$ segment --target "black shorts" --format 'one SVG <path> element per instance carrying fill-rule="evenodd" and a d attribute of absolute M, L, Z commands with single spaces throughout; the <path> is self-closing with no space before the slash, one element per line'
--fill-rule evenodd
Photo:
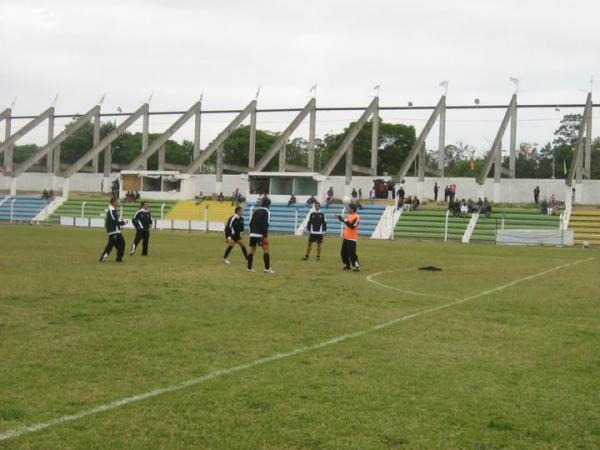
<path fill-rule="evenodd" d="M 227 240 L 231 240 L 235 243 L 236 243 L 242 240 L 241 235 L 229 235 L 225 237 Z"/>
<path fill-rule="evenodd" d="M 263 237 L 252 237 L 252 235 L 249 239 L 249 245 L 252 247 L 258 246 L 262 246 L 263 241 Z"/>
<path fill-rule="evenodd" d="M 312 243 L 314 242 L 321 243 L 323 239 L 323 234 L 315 234 L 311 233 L 309 236 L 309 242 Z"/>

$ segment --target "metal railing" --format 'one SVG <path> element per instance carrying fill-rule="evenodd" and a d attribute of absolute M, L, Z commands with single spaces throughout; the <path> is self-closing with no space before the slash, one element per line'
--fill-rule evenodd
<path fill-rule="evenodd" d="M 81 216 L 82 218 L 85 217 L 85 207 L 87 203 L 87 201 L 83 201 L 81 205 Z"/>

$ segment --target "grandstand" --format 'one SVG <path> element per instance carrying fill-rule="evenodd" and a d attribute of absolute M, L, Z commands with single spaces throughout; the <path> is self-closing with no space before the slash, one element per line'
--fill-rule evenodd
<path fill-rule="evenodd" d="M 508 229 L 522 229 L 531 230 L 558 229 L 560 222 L 559 216 L 552 216 L 542 215 L 538 209 L 530 208 L 507 208 L 494 211 L 488 219 L 481 215 L 471 236 L 471 241 L 496 241 L 496 230 L 501 228 Z"/>
<path fill-rule="evenodd" d="M 587 209 L 578 209 L 573 211 L 570 218 L 569 228 L 575 231 L 575 245 L 582 245 L 586 241 L 593 246 L 600 246 L 600 211 Z"/>
<path fill-rule="evenodd" d="M 403 238 L 438 239 L 444 239 L 445 235 L 446 209 L 420 208 L 413 211 L 404 211 L 395 228 L 394 237 Z M 448 240 L 461 240 L 464 234 L 470 219 L 470 215 L 463 217 L 449 217 L 448 222 Z"/>
<path fill-rule="evenodd" d="M 271 206 L 271 220 L 269 230 L 275 232 L 290 233 L 294 233 L 303 222 L 310 210 L 303 203 L 288 207 L 286 203 L 273 203 Z M 364 205 L 359 211 L 361 219 L 359 231 L 359 235 L 370 237 L 373 233 L 385 209 L 385 205 Z M 341 234 L 341 223 L 336 219 L 335 214 L 340 214 L 344 209 L 344 205 L 340 203 L 334 203 L 320 209 L 326 214 L 328 233 L 330 235 Z M 244 208 L 244 219 L 248 225 L 250 218 L 250 210 L 256 205 L 246 204 Z"/>
<path fill-rule="evenodd" d="M 79 197 L 71 198 L 65 202 L 52 213 L 48 219 L 51 222 L 58 223 L 61 216 L 95 218 L 104 217 L 108 206 L 108 198 L 96 196 L 97 197 Z M 164 211 L 165 217 L 176 202 L 168 200 L 147 200 L 154 218 L 161 218 L 161 206 L 165 204 Z M 122 203 L 122 217 L 130 219 L 139 208 L 140 199 L 130 203 Z"/>
<path fill-rule="evenodd" d="M 196 221 L 205 220 L 205 210 L 208 215 L 208 219 L 213 222 L 218 221 L 225 221 L 234 213 L 234 206 L 232 206 L 230 201 L 225 201 L 221 202 L 213 200 L 203 200 L 199 203 L 195 200 L 182 200 L 173 205 L 166 217 L 169 220 L 191 220 Z"/>
<path fill-rule="evenodd" d="M 40 197 L 35 196 L 0 196 L 0 221 L 17 221 L 28 222 L 33 220 L 46 206 L 46 201 Z"/>

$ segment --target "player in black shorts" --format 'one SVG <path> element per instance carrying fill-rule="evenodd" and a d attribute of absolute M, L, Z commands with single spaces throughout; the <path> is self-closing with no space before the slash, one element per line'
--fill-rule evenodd
<path fill-rule="evenodd" d="M 261 202 L 261 206 L 254 209 L 249 225 L 250 233 L 250 252 L 247 259 L 247 271 L 252 272 L 254 271 L 252 267 L 253 263 L 253 259 L 257 246 L 261 246 L 263 250 L 264 272 L 267 273 L 275 273 L 270 267 L 270 261 L 268 235 L 268 230 L 270 218 L 269 208 L 271 203 L 269 198 L 265 196 Z"/>
<path fill-rule="evenodd" d="M 229 218 L 225 226 L 225 240 L 228 245 L 223 256 L 223 262 L 230 265 L 230 261 L 227 259 L 229 255 L 236 243 L 240 246 L 246 260 L 248 259 L 248 254 L 242 239 L 242 234 L 244 230 L 244 220 L 242 214 L 242 207 L 237 206 L 234 211 L 235 214 Z"/>
<path fill-rule="evenodd" d="M 307 230 L 309 233 L 309 238 L 305 255 L 303 259 L 308 261 L 311 250 L 313 241 L 317 243 L 317 254 L 316 261 L 320 260 L 322 242 L 326 233 L 327 227 L 325 215 L 320 209 L 320 202 L 315 202 L 315 210 L 310 214 L 307 226 Z"/>

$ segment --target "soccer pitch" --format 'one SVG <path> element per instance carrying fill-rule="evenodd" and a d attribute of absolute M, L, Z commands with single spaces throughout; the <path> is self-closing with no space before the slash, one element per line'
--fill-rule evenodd
<path fill-rule="evenodd" d="M 230 267 L 220 263 L 225 246 L 221 234 L 152 233 L 149 258 L 126 256 L 124 264 L 97 262 L 106 240 L 104 231 L 0 225 L 0 448 L 114 448 L 270 448 L 380 449 L 385 448 L 600 448 L 600 254 L 596 250 L 509 247 L 404 241 L 359 241 L 362 273 L 342 272 L 339 237 L 327 237 L 321 261 L 301 261 L 307 239 L 285 236 L 270 237 L 274 275 L 262 274 L 262 257 L 255 258 L 256 273 L 246 273 L 239 247 L 232 250 Z M 417 270 L 429 264 L 444 269 L 438 273 Z M 131 231 L 124 233 L 128 246 L 133 238 Z"/>

